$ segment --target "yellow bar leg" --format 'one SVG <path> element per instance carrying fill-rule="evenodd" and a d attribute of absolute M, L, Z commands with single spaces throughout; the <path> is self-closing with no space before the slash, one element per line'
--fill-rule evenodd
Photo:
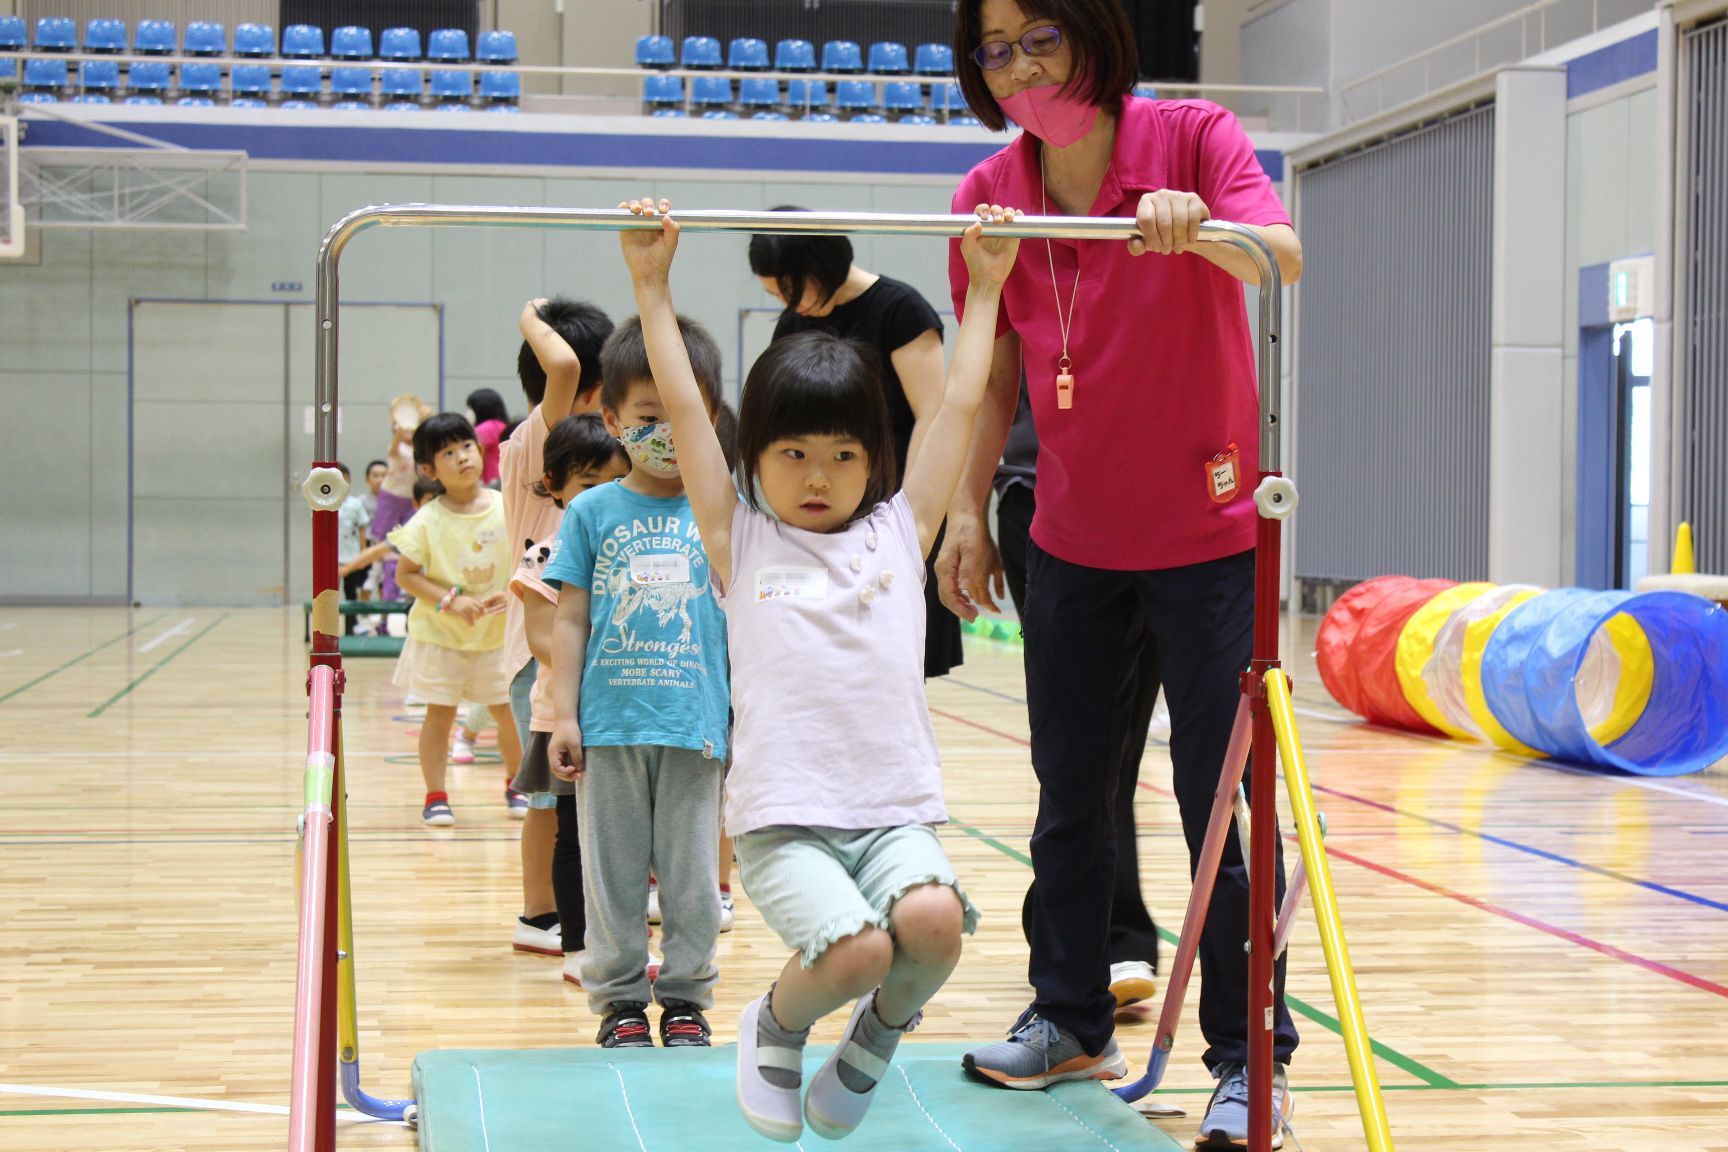
<path fill-rule="evenodd" d="M 1300 848 L 1306 872 L 1368 1149 L 1372 1152 L 1393 1152 L 1393 1141 L 1329 869 L 1305 763 L 1297 736 L 1288 682 L 1281 669 L 1267 672 L 1265 684 Z"/>

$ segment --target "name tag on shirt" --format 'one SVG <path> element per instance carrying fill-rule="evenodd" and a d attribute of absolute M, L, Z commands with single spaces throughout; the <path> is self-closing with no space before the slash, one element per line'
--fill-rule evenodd
<path fill-rule="evenodd" d="M 629 562 L 632 583 L 642 586 L 648 586 L 691 582 L 689 557 L 683 554 L 645 554 L 633 556 Z"/>
<path fill-rule="evenodd" d="M 756 601 L 760 603 L 776 599 L 791 598 L 822 600 L 828 596 L 828 573 L 825 568 L 808 566 L 772 566 L 759 569 L 756 578 Z"/>

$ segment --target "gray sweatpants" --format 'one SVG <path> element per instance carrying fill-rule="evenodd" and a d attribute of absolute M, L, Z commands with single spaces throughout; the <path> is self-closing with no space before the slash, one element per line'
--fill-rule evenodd
<path fill-rule="evenodd" d="M 723 762 L 693 751 L 656 746 L 586 747 L 585 768 L 576 785 L 587 921 L 582 980 L 592 1011 L 603 1015 L 613 1003 L 680 1000 L 711 1009 L 718 972 L 714 962 L 720 923 L 718 838 Z M 648 938 L 646 915 L 649 871 L 658 879 L 662 927 L 663 962 L 657 984 L 647 980 Z"/>

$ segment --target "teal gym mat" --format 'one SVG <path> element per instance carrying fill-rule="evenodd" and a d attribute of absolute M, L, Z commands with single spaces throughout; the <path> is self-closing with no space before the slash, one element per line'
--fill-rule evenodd
<path fill-rule="evenodd" d="M 783 1147 L 755 1133 L 743 1120 L 735 1100 L 735 1046 L 706 1049 L 644 1049 L 451 1050 L 420 1053 L 412 1067 L 420 1145 L 424 1152 L 715 1152 Z M 1089 1149 L 1122 1152 L 1171 1152 L 1182 1147 L 1098 1082 L 1068 1083 L 1040 1093 L 998 1089 L 966 1078 L 959 1064 L 964 1044 L 910 1042 L 902 1045 L 863 1125 L 844 1143 L 859 1152 L 1050 1152 Z M 832 1047 L 812 1045 L 805 1056 L 807 1073 L 821 1066 Z M 809 1152 L 835 1146 L 807 1129 L 799 1146 Z"/>

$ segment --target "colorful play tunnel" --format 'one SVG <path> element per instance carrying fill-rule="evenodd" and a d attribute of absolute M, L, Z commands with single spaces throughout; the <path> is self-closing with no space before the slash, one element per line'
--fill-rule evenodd
<path fill-rule="evenodd" d="M 1319 628 L 1316 656 L 1322 681 L 1340 704 L 1374 724 L 1485 742 L 1510 750 L 1652 777 L 1697 772 L 1728 755 L 1728 612 L 1710 601 L 1681 591 L 1605 592 L 1383 576 L 1354 586 L 1336 601 Z"/>

